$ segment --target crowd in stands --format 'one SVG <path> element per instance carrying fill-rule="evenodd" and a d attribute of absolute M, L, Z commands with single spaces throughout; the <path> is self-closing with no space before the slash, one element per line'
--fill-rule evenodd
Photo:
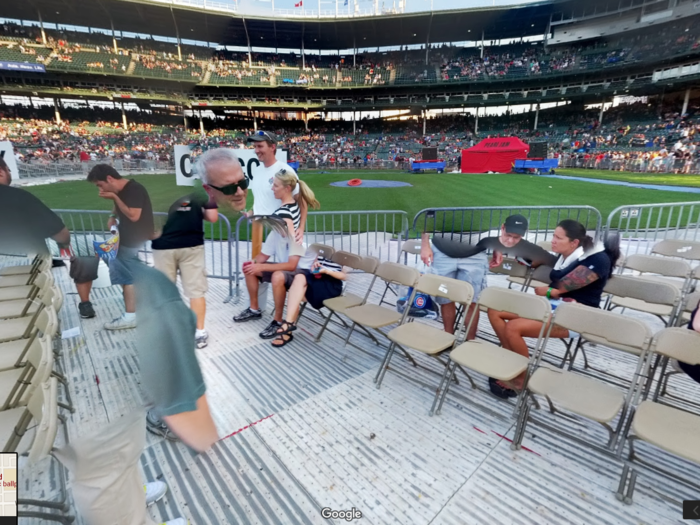
<path fill-rule="evenodd" d="M 75 63 L 74 56 L 79 53 L 96 53 L 87 67 L 127 74 L 182 77 L 184 75 L 198 82 L 204 81 L 204 71 L 214 72 L 211 83 L 278 85 L 284 84 L 305 85 L 334 84 L 381 85 L 387 83 L 443 82 L 489 80 L 535 76 L 565 72 L 595 69 L 660 59 L 700 50 L 700 33 L 697 16 L 654 27 L 654 31 L 633 31 L 580 43 L 576 45 L 545 46 L 543 42 L 501 44 L 493 41 L 480 46 L 466 48 L 435 43 L 427 49 L 406 49 L 349 55 L 305 55 L 304 60 L 297 53 L 247 53 L 218 50 L 203 46 L 181 46 L 179 55 L 175 45 L 153 39 L 119 38 L 116 46 L 111 34 L 96 31 L 88 33 L 65 30 L 45 30 L 45 42 L 39 28 L 5 23 L 0 26 L 0 49 L 11 46 L 27 56 L 27 60 L 45 63 L 49 67 Z M 129 72 L 128 65 L 107 55 L 128 57 L 142 67 Z"/>
<path fill-rule="evenodd" d="M 426 136 L 421 120 L 364 119 L 357 122 L 354 136 L 352 121 L 334 121 L 310 120 L 308 132 L 302 120 L 259 120 L 258 125 L 275 131 L 282 139 L 289 153 L 289 159 L 308 165 L 352 167 L 373 166 L 382 160 L 384 167 L 401 166 L 403 162 L 420 158 L 422 147 L 437 146 L 441 157 L 451 166 L 459 166 L 461 151 L 490 136 L 517 136 L 526 141 L 548 141 L 551 155 L 561 157 L 563 164 L 579 167 L 662 172 L 696 172 L 700 151 L 700 121 L 696 119 L 697 105 L 692 101 L 688 114 L 681 116 L 675 104 L 660 108 L 655 104 L 644 101 L 616 106 L 605 111 L 603 126 L 598 122 L 599 110 L 565 106 L 540 111 L 538 129 L 533 131 L 533 113 L 480 117 L 477 131 L 474 117 L 466 114 L 444 115 L 428 120 Z M 197 119 L 189 119 L 189 129 L 185 129 L 181 115 L 127 110 L 128 129 L 123 129 L 120 109 L 99 108 L 62 108 L 62 124 L 55 123 L 52 107 L 7 106 L 0 106 L 0 140 L 10 140 L 15 144 L 19 158 L 26 162 L 42 162 L 117 159 L 145 159 L 171 162 L 174 144 L 190 144 L 196 154 L 214 147 L 245 147 L 244 135 L 252 129 L 252 121 L 241 116 L 228 115 L 215 121 L 206 118 L 205 134 L 200 133 Z"/>

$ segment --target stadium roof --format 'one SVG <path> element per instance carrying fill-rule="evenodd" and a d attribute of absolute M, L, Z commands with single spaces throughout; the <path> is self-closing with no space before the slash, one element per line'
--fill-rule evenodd
<path fill-rule="evenodd" d="M 218 43 L 224 45 L 247 46 L 249 36 L 251 45 L 259 47 L 300 49 L 302 40 L 306 49 L 344 49 L 461 41 L 480 40 L 483 31 L 486 40 L 501 39 L 544 34 L 553 12 L 573 12 L 579 4 L 577 0 L 558 0 L 503 7 L 487 7 L 429 12 L 390 14 L 373 17 L 285 19 L 270 13 L 268 17 L 257 15 L 238 15 L 228 11 L 165 3 L 153 0 L 28 0 L 3 3 L 0 16 L 7 18 L 34 21 L 40 18 L 45 22 L 65 25 L 106 28 L 138 33 Z M 587 0 L 585 8 L 594 10 L 597 5 L 607 5 L 609 0 Z"/>

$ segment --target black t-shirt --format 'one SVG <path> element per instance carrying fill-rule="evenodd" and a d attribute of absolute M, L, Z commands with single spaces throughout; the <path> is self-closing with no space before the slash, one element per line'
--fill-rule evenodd
<path fill-rule="evenodd" d="M 0 185 L 0 253 L 21 255 L 32 254 L 47 254 L 48 250 L 45 240 L 59 233 L 65 226 L 61 219 L 35 196 L 23 189 Z"/>
<path fill-rule="evenodd" d="M 150 198 L 144 186 L 133 180 L 129 180 L 122 190 L 118 194 L 119 199 L 128 207 L 142 210 L 139 219 L 135 222 L 128 219 L 121 211 L 118 206 L 116 213 L 119 219 L 119 225 L 120 245 L 133 248 L 138 247 L 145 241 L 152 238 L 154 229 L 154 223 L 152 207 Z"/>
<path fill-rule="evenodd" d="M 609 256 L 604 252 L 597 252 L 583 259 L 578 260 L 563 269 L 550 271 L 551 286 L 556 288 L 561 280 L 579 266 L 584 266 L 598 275 L 598 279 L 590 284 L 582 288 L 561 294 L 560 298 L 569 298 L 573 299 L 577 302 L 585 305 L 598 308 L 600 304 L 602 294 L 612 269 L 612 263 Z"/>
<path fill-rule="evenodd" d="M 203 227 L 204 209 L 213 209 L 217 208 L 216 204 L 207 202 L 195 195 L 191 194 L 179 199 L 170 207 L 167 220 L 160 237 L 152 241 L 152 249 L 157 250 L 166 250 L 199 246 L 204 244 L 204 231 Z"/>
<path fill-rule="evenodd" d="M 469 257 L 488 250 L 497 251 L 508 257 L 519 258 L 525 261 L 530 265 L 534 266 L 545 265 L 553 266 L 556 261 L 556 257 L 537 245 L 523 239 L 514 246 L 509 248 L 504 246 L 500 241 L 499 237 L 489 237 L 482 239 L 476 244 L 471 244 L 467 242 L 461 241 L 459 235 L 455 235 L 452 239 L 450 234 L 435 234 L 432 240 L 435 247 L 440 251 L 449 257 L 456 258 L 462 258 Z"/>

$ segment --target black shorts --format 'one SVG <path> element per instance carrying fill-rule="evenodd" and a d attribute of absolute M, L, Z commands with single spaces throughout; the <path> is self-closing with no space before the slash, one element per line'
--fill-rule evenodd
<path fill-rule="evenodd" d="M 98 276 L 99 258 L 95 257 L 75 257 L 71 258 L 71 262 L 69 276 L 75 283 L 80 284 L 94 281 Z"/>
<path fill-rule="evenodd" d="M 691 365 L 683 362 L 679 362 L 680 368 L 696 382 L 700 383 L 700 365 Z"/>
<path fill-rule="evenodd" d="M 328 299 L 339 297 L 342 293 L 342 281 L 333 277 L 323 274 L 318 276 L 308 272 L 306 274 L 307 282 L 306 299 L 309 304 L 317 310 L 323 307 L 323 302 Z"/>

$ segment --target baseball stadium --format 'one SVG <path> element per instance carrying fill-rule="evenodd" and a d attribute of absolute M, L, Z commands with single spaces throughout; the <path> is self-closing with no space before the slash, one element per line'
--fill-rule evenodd
<path fill-rule="evenodd" d="M 17 453 L 17 490 L 0 492 L 0 524 L 172 525 L 369 523 L 376 524 L 671 524 L 700 518 L 700 94 L 700 9 L 696 0 L 175 0 L 28 0 L 0 5 L 0 401 L 0 439 L 4 453 Z"/>

